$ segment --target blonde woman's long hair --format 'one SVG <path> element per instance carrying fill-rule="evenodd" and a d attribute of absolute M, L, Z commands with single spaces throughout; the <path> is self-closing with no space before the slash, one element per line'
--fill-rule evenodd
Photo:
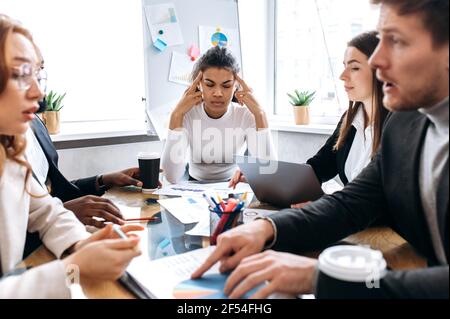
<path fill-rule="evenodd" d="M 26 37 L 34 44 L 32 36 L 28 30 L 21 26 L 21 24 L 5 15 L 0 14 L 0 96 L 5 91 L 10 77 L 10 71 L 6 62 L 6 42 L 9 36 L 14 33 L 18 33 Z M 30 164 L 25 160 L 23 156 L 26 146 L 26 141 L 25 136 L 21 135 L 9 136 L 0 134 L 0 177 L 2 176 L 5 166 L 6 160 L 11 160 L 26 168 L 25 186 L 30 176 L 32 171 Z"/>
<path fill-rule="evenodd" d="M 389 113 L 383 106 L 383 96 L 384 96 L 382 88 L 383 83 L 376 78 L 375 70 L 372 70 L 372 81 L 373 85 L 372 90 L 372 123 L 368 123 L 368 116 L 364 111 L 364 125 L 373 124 L 373 136 L 371 157 L 374 157 L 380 145 L 383 126 L 386 119 Z M 348 109 L 343 119 L 337 141 L 334 147 L 334 150 L 338 150 L 343 146 L 352 126 L 352 123 L 359 109 L 364 107 L 362 102 L 356 102 L 350 101 Z M 348 47 L 355 47 L 369 58 L 375 50 L 379 42 L 376 31 L 371 31 L 360 34 L 354 38 L 348 43 Z"/>

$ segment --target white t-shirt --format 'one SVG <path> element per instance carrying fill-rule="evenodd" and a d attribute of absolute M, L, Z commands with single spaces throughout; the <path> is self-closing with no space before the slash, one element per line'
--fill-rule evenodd
<path fill-rule="evenodd" d="M 356 130 L 356 132 L 349 154 L 345 163 L 345 174 L 349 182 L 356 178 L 363 169 L 370 163 L 371 159 L 372 152 L 373 132 L 373 127 L 369 126 L 364 129 L 364 116 L 363 109 L 364 108 L 360 107 L 352 123 Z"/>
<path fill-rule="evenodd" d="M 276 158 L 269 128 L 257 131 L 254 117 L 247 107 L 231 103 L 226 113 L 220 119 L 213 119 L 208 116 L 202 104 L 195 106 L 183 117 L 183 129 L 169 131 L 162 158 L 161 166 L 164 170 L 167 180 L 171 183 L 178 183 L 184 175 L 187 159 L 189 158 L 189 175 L 199 181 L 222 181 L 229 180 L 237 169 L 237 165 L 233 161 L 233 155 L 243 155 L 248 148 L 249 154 L 256 157 L 265 159 Z M 189 154 L 186 153 L 189 148 Z"/>

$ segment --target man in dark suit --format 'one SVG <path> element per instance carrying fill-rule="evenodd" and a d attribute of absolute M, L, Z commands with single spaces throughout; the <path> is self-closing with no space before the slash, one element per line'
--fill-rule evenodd
<path fill-rule="evenodd" d="M 89 177 L 71 181 L 67 180 L 58 168 L 58 155 L 47 130 L 44 124 L 40 118 L 36 117 L 31 123 L 32 138 L 27 137 L 27 155 L 33 170 L 33 178 L 37 179 L 42 186 L 48 188 L 52 196 L 57 197 L 64 203 L 64 207 L 72 211 L 83 224 L 102 228 L 105 226 L 104 222 L 112 222 L 118 224 L 124 224 L 123 217 L 119 209 L 110 200 L 101 197 L 108 188 L 116 186 L 125 186 L 129 185 L 142 186 L 142 182 L 139 179 L 139 168 L 132 168 L 117 172 Z M 27 256 L 42 244 L 37 233 L 28 233 L 23 257 Z M 41 154 L 41 156 L 30 156 L 29 149 L 34 149 L 34 154 Z M 40 107 L 41 111 L 45 110 L 45 101 L 40 103 Z M 103 219 L 104 221 L 92 218 L 97 217 Z M 44 164 L 46 165 L 44 170 L 40 169 Z"/>
<path fill-rule="evenodd" d="M 52 196 L 57 197 L 63 202 L 65 207 L 75 213 L 78 218 L 85 224 L 100 227 L 104 226 L 103 222 L 93 219 L 92 217 L 101 217 L 107 221 L 119 224 L 123 224 L 122 216 L 118 208 L 110 201 L 101 197 L 108 188 L 115 186 L 125 186 L 130 185 L 141 186 L 142 182 L 139 179 L 139 168 L 131 168 L 123 171 L 89 177 L 71 181 L 67 180 L 58 168 L 58 155 L 44 124 L 37 116 L 31 123 L 31 128 L 39 145 L 34 145 L 34 147 L 40 147 L 44 154 L 48 164 L 48 170 L 46 178 Z M 30 162 L 32 166 L 36 166 L 37 163 Z M 29 139 L 28 144 L 34 144 Z"/>
<path fill-rule="evenodd" d="M 365 228 L 378 218 L 383 217 L 393 229 L 409 242 L 414 248 L 428 260 L 428 268 L 405 271 L 388 271 L 381 281 L 378 289 L 370 289 L 369 294 L 375 298 L 449 298 L 449 240 L 448 223 L 449 201 L 448 171 L 449 123 L 449 36 L 449 0 L 371 0 L 381 6 L 379 25 L 380 42 L 369 63 L 377 70 L 377 77 L 384 82 L 384 105 L 394 112 L 384 131 L 380 151 L 366 169 L 340 192 L 327 196 L 301 209 L 289 209 L 234 229 L 219 237 L 217 248 L 202 266 L 193 274 L 194 278 L 199 277 L 217 261 L 221 260 L 221 272 L 234 269 L 225 286 L 225 293 L 237 298 L 259 284 L 268 280 L 268 284 L 253 296 L 263 298 L 275 292 L 294 294 L 312 293 L 316 282 L 317 260 L 298 255 L 304 252 L 320 249 Z M 359 297 L 358 292 L 347 287 L 346 296 Z M 269 251 L 257 253 L 269 247 L 281 252 Z"/>

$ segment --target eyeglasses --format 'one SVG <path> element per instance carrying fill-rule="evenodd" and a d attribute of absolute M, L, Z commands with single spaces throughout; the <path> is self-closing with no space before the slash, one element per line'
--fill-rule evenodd
<path fill-rule="evenodd" d="M 30 64 L 26 63 L 14 68 L 13 69 L 11 78 L 18 83 L 19 89 L 25 91 L 29 89 L 32 85 L 34 79 L 36 79 L 38 83 L 41 90 L 45 93 L 47 86 L 47 74 L 45 70 L 41 69 L 36 69 Z"/>

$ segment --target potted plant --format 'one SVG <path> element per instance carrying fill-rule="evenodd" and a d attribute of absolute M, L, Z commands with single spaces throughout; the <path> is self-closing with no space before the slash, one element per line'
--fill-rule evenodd
<path fill-rule="evenodd" d="M 313 101 L 315 97 L 316 91 L 303 91 L 295 90 L 292 94 L 288 93 L 290 100 L 289 102 L 293 105 L 295 122 L 296 125 L 305 125 L 309 124 L 310 120 L 309 113 L 309 104 Z"/>
<path fill-rule="evenodd" d="M 42 118 L 48 130 L 49 134 L 58 134 L 60 130 L 60 115 L 59 111 L 64 107 L 63 101 L 67 93 L 62 94 L 58 94 L 52 90 L 47 95 L 45 99 L 46 103 L 46 111 L 43 113 Z"/>

